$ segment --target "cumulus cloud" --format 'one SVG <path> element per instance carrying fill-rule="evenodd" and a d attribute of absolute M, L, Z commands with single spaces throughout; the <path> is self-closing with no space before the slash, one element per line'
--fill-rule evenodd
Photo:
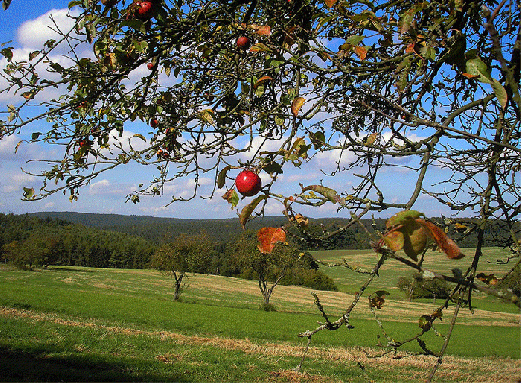
<path fill-rule="evenodd" d="M 26 49 L 37 50 L 41 49 L 46 41 L 52 39 L 57 41 L 61 39 L 61 34 L 69 32 L 74 26 L 74 17 L 79 16 L 79 11 L 66 9 L 53 9 L 35 19 L 24 22 L 17 31 L 17 42 Z M 68 49 L 65 44 L 61 49 Z"/>
<path fill-rule="evenodd" d="M 27 187 L 37 179 L 33 176 L 20 171 L 16 172 L 10 171 L 12 172 L 4 172 L 4 176 L 0 181 L 0 186 L 1 190 L 5 193 L 20 192 L 20 198 L 23 188 L 23 187 Z"/>

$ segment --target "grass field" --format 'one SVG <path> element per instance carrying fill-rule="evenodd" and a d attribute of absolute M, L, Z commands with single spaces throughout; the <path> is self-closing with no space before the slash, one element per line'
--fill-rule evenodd
<path fill-rule="evenodd" d="M 418 354 L 422 351 L 416 342 L 394 353 L 384 354 L 384 349 L 376 347 L 380 331 L 367 304 L 363 300 L 350 318 L 355 329 L 342 328 L 336 331 L 323 331 L 315 335 L 301 370 L 293 370 L 301 361 L 306 341 L 296 336 L 301 332 L 315 328 L 322 318 L 314 305 L 310 289 L 282 285 L 276 288 L 272 300 L 278 312 L 259 311 L 261 297 L 256 282 L 208 275 L 191 275 L 180 302 L 173 302 L 172 281 L 169 276 L 152 270 L 132 270 L 59 267 L 31 272 L 14 270 L 4 266 L 0 270 L 0 381 L 165 381 L 354 382 L 417 382 L 425 379 L 437 358 Z M 458 317 L 458 323 L 435 381 L 444 382 L 517 382 L 521 377 L 521 332 L 519 312 L 516 307 L 477 295 L 475 312 L 463 310 Z M 387 279 L 397 278 L 400 266 L 390 263 L 385 265 L 375 288 L 384 288 L 392 292 L 378 315 L 390 337 L 399 341 L 418 333 L 418 317 L 433 311 L 437 306 L 428 301 L 407 302 Z M 352 294 L 363 281 L 364 276 L 345 269 L 325 268 L 341 287 L 340 292 L 317 292 L 331 319 L 337 319 L 353 298 Z M 369 253 L 325 252 L 314 255 L 330 262 L 349 257 L 369 268 L 375 256 Z M 425 341 L 433 351 L 438 352 L 444 339 L 430 330 Z M 435 327 L 442 334 L 446 333 L 450 320 L 449 309 L 442 322 Z M 444 260 L 434 261 L 432 268 L 456 267 Z"/>

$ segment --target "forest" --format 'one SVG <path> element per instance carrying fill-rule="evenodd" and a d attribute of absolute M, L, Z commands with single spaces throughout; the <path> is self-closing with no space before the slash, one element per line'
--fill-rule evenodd
<path fill-rule="evenodd" d="M 0 260 L 26 270 L 53 265 L 64 266 L 81 266 L 101 268 L 147 268 L 156 267 L 153 263 L 154 254 L 159 253 L 170 246 L 180 246 L 186 264 L 182 271 L 238 277 L 248 279 L 257 279 L 258 275 L 253 264 L 244 261 L 252 258 L 252 254 L 258 253 L 255 232 L 249 230 L 215 238 L 215 233 L 227 233 L 227 230 L 213 231 L 214 237 L 206 234 L 219 224 L 200 220 L 175 220 L 169 225 L 161 225 L 162 219 L 157 219 L 155 225 L 150 222 L 155 220 L 150 217 L 144 217 L 140 225 L 131 222 L 138 217 L 129 217 L 127 224 L 117 226 L 120 231 L 103 228 L 88 226 L 88 222 L 102 222 L 99 215 L 75 215 L 76 218 L 86 217 L 85 224 L 68 222 L 65 215 L 60 214 L 61 218 L 40 218 L 35 215 L 0 214 Z M 274 268 L 269 269 L 266 276 L 267 280 L 275 280 L 280 267 L 288 269 L 280 283 L 287 285 L 301 285 L 322 290 L 336 290 L 333 280 L 318 270 L 318 265 L 306 251 L 299 259 L 283 265 L 273 261 Z M 155 233 L 152 237 L 146 238 L 130 233 L 134 232 Z M 121 221 L 124 216 L 113 217 L 115 221 Z M 106 218 L 105 222 L 112 226 L 111 220 Z M 204 251 L 200 251 L 201 244 L 205 244 Z M 227 222 L 232 227 L 234 222 Z M 297 249 L 293 244 L 292 249 Z"/>

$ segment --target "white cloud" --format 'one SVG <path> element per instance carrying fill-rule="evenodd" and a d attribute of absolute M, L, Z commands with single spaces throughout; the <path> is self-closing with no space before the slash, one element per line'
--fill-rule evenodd
<path fill-rule="evenodd" d="M 25 173 L 21 172 L 4 172 L 3 176 L 0 181 L 0 185 L 1 191 L 5 193 L 20 192 L 20 198 L 22 191 L 23 187 L 29 187 L 37 178 L 33 176 Z"/>
<path fill-rule="evenodd" d="M 45 42 L 50 39 L 59 40 L 62 36 L 57 32 L 58 30 L 64 33 L 66 33 L 72 29 L 74 25 L 74 19 L 70 16 L 78 16 L 79 12 L 70 10 L 66 8 L 67 9 L 53 9 L 33 20 L 27 21 L 21 25 L 17 32 L 17 40 L 25 49 L 40 50 Z"/>

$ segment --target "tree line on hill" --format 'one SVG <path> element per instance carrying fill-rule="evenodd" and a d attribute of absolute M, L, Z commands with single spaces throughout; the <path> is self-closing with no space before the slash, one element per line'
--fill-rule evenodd
<path fill-rule="evenodd" d="M 145 216 L 89 213 L 61 212 L 41 212 L 26 215 L 46 219 L 54 219 L 81 224 L 85 226 L 124 233 L 143 238 L 157 245 L 171 240 L 182 234 L 189 234 L 205 232 L 215 241 L 225 243 L 235 240 L 243 231 L 238 219 L 182 219 Z M 357 224 L 344 229 L 350 220 L 339 218 L 321 218 L 319 219 L 309 219 L 307 230 L 312 238 L 324 238 L 319 241 L 303 241 L 298 244 L 304 250 L 371 249 L 371 241 L 366 232 L 379 231 L 384 233 L 386 219 L 363 219 Z M 438 225 L 447 229 L 451 238 L 462 248 L 473 248 L 477 242 L 477 232 L 475 228 L 481 224 L 478 220 L 462 218 L 456 219 L 448 219 L 444 217 L 435 217 L 430 219 Z M 499 246 L 504 246 L 511 234 L 506 223 L 501 220 L 489 220 L 485 229 L 484 236 L 485 243 L 490 247 Z M 248 224 L 248 229 L 255 231 L 263 227 L 279 227 L 288 223 L 287 218 L 282 216 L 265 216 L 251 220 Z M 517 229 L 521 229 L 519 222 Z"/>
<path fill-rule="evenodd" d="M 172 267 L 185 273 L 188 272 L 229 276 L 251 279 L 257 279 L 260 273 L 264 273 L 262 277 L 268 281 L 275 280 L 280 273 L 281 268 L 285 268 L 284 277 L 279 284 L 306 286 L 322 290 L 336 290 L 333 280 L 320 271 L 309 253 L 304 253 L 297 259 L 290 260 L 286 257 L 273 258 L 267 263 L 258 254 L 255 231 L 251 230 L 240 232 L 228 241 L 217 241 L 203 231 L 164 235 L 162 243 L 156 243 L 141 237 L 122 232 L 91 227 L 48 217 L 44 219 L 29 215 L 0 214 L 0 260 L 8 262 L 21 269 L 28 269 L 53 265 L 64 266 L 73 266 L 127 268 L 144 268 L 153 267 L 164 270 L 172 271 Z M 182 259 L 175 259 L 175 263 L 166 268 L 157 262 L 160 254 L 172 253 L 174 248 Z M 260 269 L 256 262 L 262 263 L 265 267 Z"/>

